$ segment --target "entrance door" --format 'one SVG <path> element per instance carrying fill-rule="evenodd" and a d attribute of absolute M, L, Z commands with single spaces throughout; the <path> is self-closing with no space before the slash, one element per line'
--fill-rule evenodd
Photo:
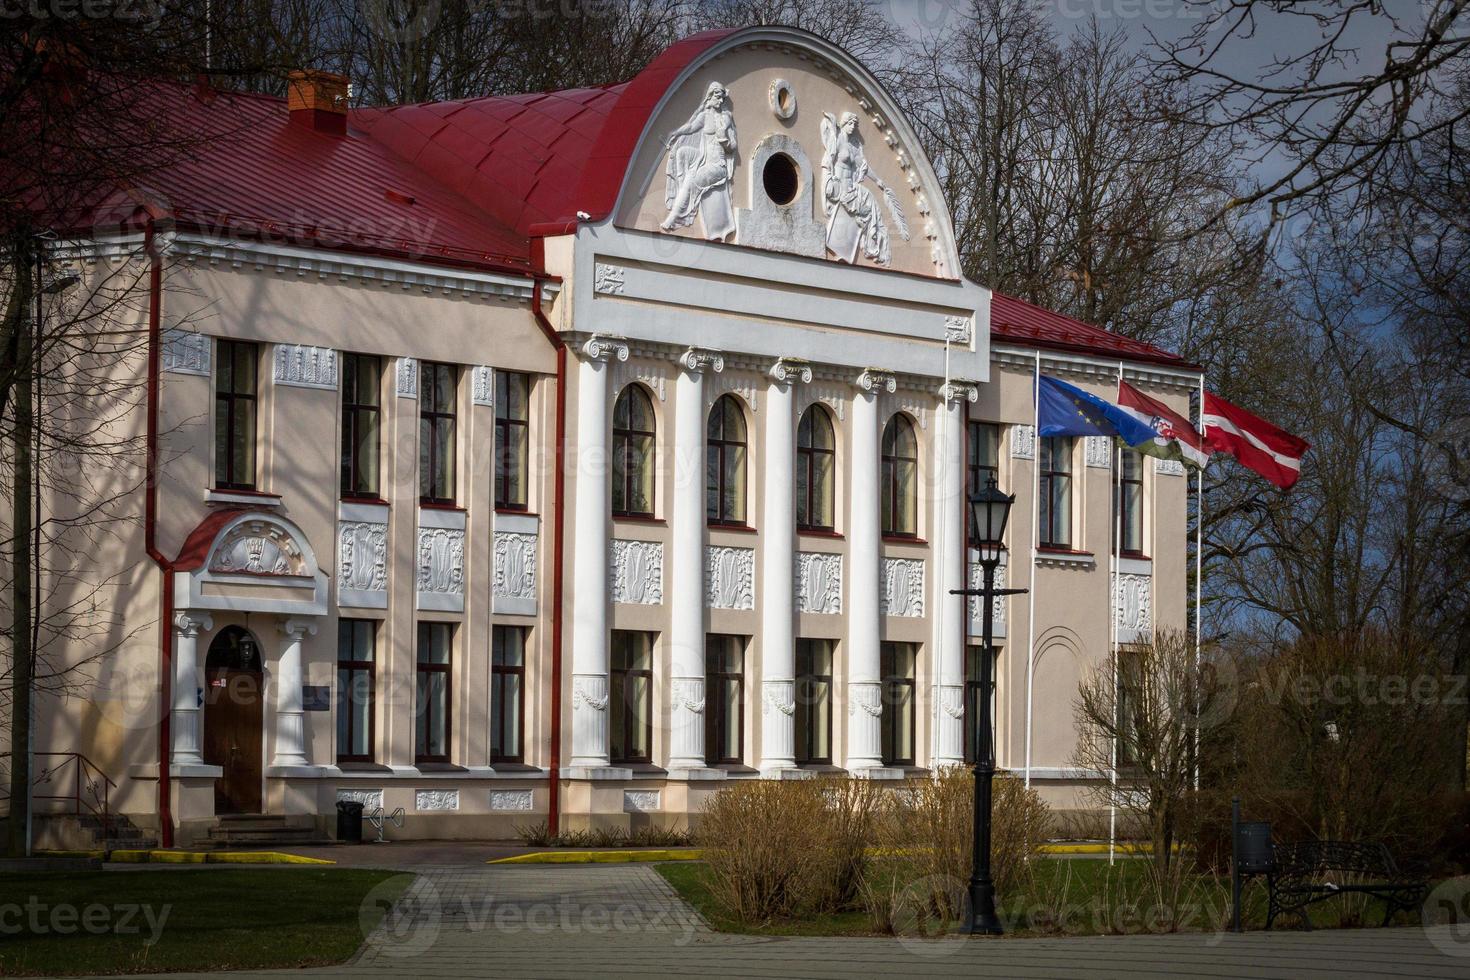
<path fill-rule="evenodd" d="M 251 634 L 242 628 L 231 626 L 222 631 L 211 644 L 206 662 L 203 755 L 206 763 L 223 767 L 223 774 L 215 783 L 215 810 L 217 814 L 249 814 L 262 812 L 262 775 L 263 677 L 259 648 Z"/>

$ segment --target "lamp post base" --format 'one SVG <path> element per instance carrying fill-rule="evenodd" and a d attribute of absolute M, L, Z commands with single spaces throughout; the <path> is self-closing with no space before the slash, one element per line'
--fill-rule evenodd
<path fill-rule="evenodd" d="M 995 909 L 993 884 L 989 882 L 972 882 L 970 887 L 971 913 L 969 920 L 958 929 L 959 934 L 976 935 L 1002 935 L 1004 930 Z"/>

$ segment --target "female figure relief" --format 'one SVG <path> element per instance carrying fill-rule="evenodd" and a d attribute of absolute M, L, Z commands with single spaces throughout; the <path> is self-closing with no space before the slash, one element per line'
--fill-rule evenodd
<path fill-rule="evenodd" d="M 890 242 L 885 222 L 873 191 L 863 183 L 870 179 L 881 191 L 904 240 L 909 238 L 908 227 L 896 195 L 868 166 L 857 134 L 858 116 L 849 111 L 838 120 L 829 113 L 823 113 L 822 132 L 824 151 L 822 166 L 824 210 L 828 217 L 826 248 L 843 261 L 855 264 L 860 247 L 865 256 L 879 264 L 888 264 L 891 258 Z"/>
<path fill-rule="evenodd" d="M 687 122 L 668 135 L 667 178 L 665 200 L 670 212 L 661 225 L 664 231 L 691 225 L 697 212 L 702 219 L 706 238 L 723 241 L 736 228 L 730 190 L 735 165 L 736 133 L 732 115 L 726 106 L 727 94 L 723 84 L 712 82 L 700 107 Z"/>

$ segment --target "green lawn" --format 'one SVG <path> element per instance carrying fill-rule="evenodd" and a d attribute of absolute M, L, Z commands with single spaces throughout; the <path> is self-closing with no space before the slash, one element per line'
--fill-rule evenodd
<path fill-rule="evenodd" d="M 0 976 L 101 974 L 309 967 L 340 963 L 352 955 L 372 928 L 411 881 L 411 875 L 382 871 L 290 867 L 237 869 L 105 871 L 59 874 L 0 874 Z"/>

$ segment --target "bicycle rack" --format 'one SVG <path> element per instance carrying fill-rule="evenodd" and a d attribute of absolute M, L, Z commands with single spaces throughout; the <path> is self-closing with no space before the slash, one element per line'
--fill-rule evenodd
<path fill-rule="evenodd" d="M 389 843 L 385 836 L 386 826 L 391 823 L 396 829 L 402 829 L 404 822 L 405 811 L 403 807 L 398 807 L 389 814 L 385 814 L 383 807 L 377 805 L 367 817 L 370 824 L 376 829 L 378 834 L 377 839 L 372 843 Z"/>

